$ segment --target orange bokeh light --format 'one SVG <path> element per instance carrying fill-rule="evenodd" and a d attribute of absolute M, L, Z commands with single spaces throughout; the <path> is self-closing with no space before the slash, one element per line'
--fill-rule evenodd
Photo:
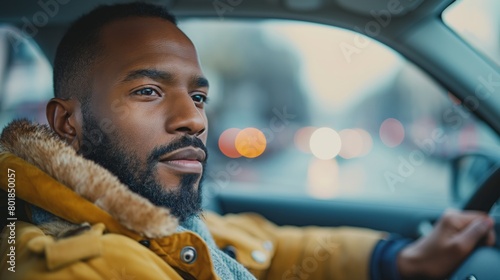
<path fill-rule="evenodd" d="M 243 156 L 249 158 L 254 158 L 259 156 L 265 151 L 267 144 L 265 136 L 262 131 L 258 129 L 249 127 L 251 128 L 246 128 L 240 131 L 237 135 L 235 141 L 235 146 L 238 153 Z"/>
<path fill-rule="evenodd" d="M 236 148 L 235 144 L 236 138 L 238 134 L 241 130 L 237 128 L 230 128 L 226 130 L 220 135 L 218 143 L 220 151 L 226 156 L 230 158 L 237 158 L 241 157 L 241 155 Z"/>

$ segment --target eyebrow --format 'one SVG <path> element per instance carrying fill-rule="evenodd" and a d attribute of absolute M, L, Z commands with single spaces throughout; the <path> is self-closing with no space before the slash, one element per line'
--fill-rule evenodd
<path fill-rule="evenodd" d="M 122 83 L 132 81 L 138 79 L 144 78 L 148 78 L 157 81 L 164 81 L 171 84 L 174 80 L 174 75 L 171 73 L 165 71 L 153 69 L 139 69 L 128 72 L 126 76 L 122 79 Z M 209 81 L 204 77 L 195 75 L 191 78 L 190 82 L 191 86 L 198 87 L 196 88 L 203 87 L 209 87 Z"/>
<path fill-rule="evenodd" d="M 139 70 L 135 70 L 128 72 L 124 79 L 123 78 L 122 82 L 127 82 L 143 78 L 148 78 L 157 81 L 163 81 L 172 82 L 174 78 L 172 74 L 164 71 L 153 69 L 137 69 Z"/>
<path fill-rule="evenodd" d="M 198 76 L 194 76 L 193 78 L 192 76 L 191 82 L 192 86 L 196 87 L 197 88 L 204 87 L 208 88 L 209 87 L 209 83 L 207 79 L 204 77 Z"/>

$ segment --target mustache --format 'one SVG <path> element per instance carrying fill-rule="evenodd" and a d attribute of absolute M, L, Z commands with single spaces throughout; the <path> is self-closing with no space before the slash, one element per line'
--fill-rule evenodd
<path fill-rule="evenodd" d="M 158 161 L 164 155 L 172 152 L 179 149 L 188 147 L 192 147 L 201 149 L 205 152 L 206 156 L 203 162 L 204 164 L 208 158 L 208 152 L 206 147 L 204 143 L 200 139 L 196 137 L 182 136 L 182 137 L 166 145 L 155 147 L 148 157 L 148 163 L 152 163 Z"/>

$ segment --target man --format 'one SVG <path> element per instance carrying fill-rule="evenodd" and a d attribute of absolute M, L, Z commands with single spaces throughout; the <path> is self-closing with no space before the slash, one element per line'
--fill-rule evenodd
<path fill-rule="evenodd" d="M 140 3 L 100 7 L 78 20 L 67 32 L 57 50 L 54 72 L 55 97 L 47 104 L 47 116 L 51 129 L 24 121 L 15 121 L 3 130 L 0 141 L 0 179 L 5 201 L 13 191 L 17 197 L 16 214 L 19 220 L 6 226 L 2 234 L 1 279 L 251 279 L 255 276 L 259 279 L 408 279 L 443 278 L 450 274 L 480 242 L 490 245 L 494 242 L 493 221 L 484 214 L 471 212 L 448 212 L 430 235 L 413 243 L 371 230 L 347 228 L 310 228 L 278 227 L 253 214 L 222 217 L 209 213 L 201 214 L 201 191 L 207 153 L 205 146 L 208 123 L 204 109 L 208 93 L 208 81 L 203 76 L 193 44 L 176 26 L 174 18 L 163 8 Z M 302 262 L 315 261 L 314 269 L 302 269 Z"/>

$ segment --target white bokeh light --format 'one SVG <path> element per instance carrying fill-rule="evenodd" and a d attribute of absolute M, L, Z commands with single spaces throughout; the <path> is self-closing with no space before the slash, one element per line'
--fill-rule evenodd
<path fill-rule="evenodd" d="M 312 133 L 310 140 L 310 149 L 313 155 L 320 159 L 326 160 L 331 159 L 337 156 L 340 151 L 341 147 L 341 139 L 338 133 L 334 130 L 327 127 L 323 127 L 319 128 Z"/>

